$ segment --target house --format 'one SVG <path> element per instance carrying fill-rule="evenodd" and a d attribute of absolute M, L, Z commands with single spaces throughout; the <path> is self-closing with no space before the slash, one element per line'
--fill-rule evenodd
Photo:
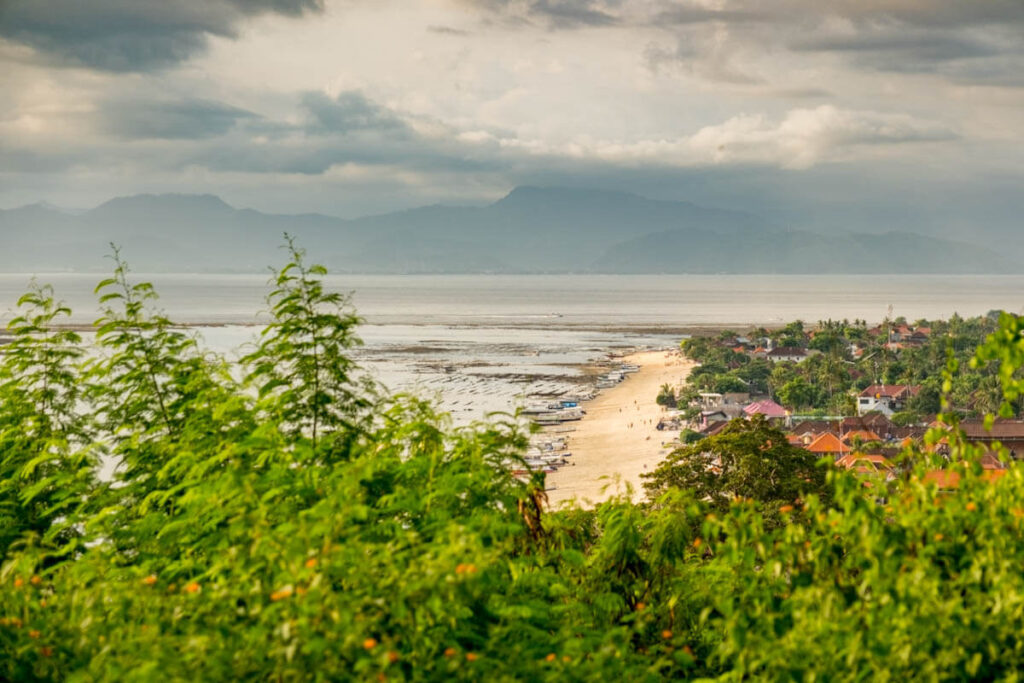
<path fill-rule="evenodd" d="M 995 451 L 995 443 L 997 442 L 1007 449 L 1011 458 L 1015 459 L 1024 458 L 1024 421 L 1016 420 L 997 419 L 992 425 L 990 430 L 985 428 L 984 421 L 980 420 L 964 420 L 960 422 L 960 428 L 964 433 L 968 443 L 984 446 L 990 453 Z"/>
<path fill-rule="evenodd" d="M 726 423 L 744 414 L 742 407 L 736 404 L 728 405 L 723 404 L 713 408 L 701 411 L 701 419 L 699 425 L 699 431 L 704 431 L 711 425 L 715 423 Z"/>
<path fill-rule="evenodd" d="M 879 435 L 884 438 L 888 437 L 893 431 L 895 427 L 886 415 L 878 412 L 874 412 L 862 416 L 854 417 L 846 417 L 841 421 L 839 429 L 840 433 L 848 433 L 856 431 L 869 431 Z"/>
<path fill-rule="evenodd" d="M 806 450 L 820 456 L 831 456 L 836 459 L 850 451 L 849 447 L 841 442 L 839 438 L 830 432 L 826 432 L 819 435 L 806 446 Z"/>
<path fill-rule="evenodd" d="M 762 400 L 751 403 L 742 409 L 747 416 L 758 414 L 763 415 L 767 418 L 783 418 L 787 416 L 787 412 L 784 407 L 771 400 Z"/>
<path fill-rule="evenodd" d="M 750 401 L 750 394 L 745 392 L 730 392 L 726 393 L 706 392 L 698 393 L 700 405 L 704 408 L 710 410 L 719 408 L 728 405 L 743 405 Z"/>
<path fill-rule="evenodd" d="M 792 347 L 779 347 L 771 350 L 766 353 L 766 359 L 772 362 L 801 362 L 807 357 L 808 353 L 803 349 Z"/>
<path fill-rule="evenodd" d="M 920 391 L 920 386 L 904 385 L 870 385 L 859 394 L 857 406 L 859 415 L 863 416 L 867 413 L 876 411 L 888 416 L 905 409 L 906 403 Z"/>

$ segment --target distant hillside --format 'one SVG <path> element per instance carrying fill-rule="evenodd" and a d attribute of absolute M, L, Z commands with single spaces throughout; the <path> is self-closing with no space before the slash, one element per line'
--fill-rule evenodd
<path fill-rule="evenodd" d="M 477 272 L 748 273 L 1011 272 L 1015 264 L 983 248 L 905 233 L 829 235 L 788 231 L 753 214 L 679 202 L 655 201 L 624 192 L 557 188 L 519 187 L 495 203 L 482 207 L 432 206 L 351 220 L 315 214 L 279 215 L 232 207 L 213 195 L 141 195 L 114 199 L 80 215 L 72 215 L 41 203 L 0 213 L 0 271 L 105 271 L 110 242 L 118 243 L 136 271 L 223 272 L 258 272 L 279 261 L 282 233 L 294 234 L 315 258 L 337 272 L 392 273 L 396 272 L 437 273 Z"/>

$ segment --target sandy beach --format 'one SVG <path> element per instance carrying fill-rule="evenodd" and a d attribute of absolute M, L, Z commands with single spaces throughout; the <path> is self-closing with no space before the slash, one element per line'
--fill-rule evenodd
<path fill-rule="evenodd" d="M 641 352 L 627 356 L 623 361 L 640 366 L 640 370 L 627 377 L 621 384 L 606 390 L 585 405 L 586 415 L 569 435 L 568 449 L 572 452 L 571 463 L 548 475 L 549 501 L 554 506 L 564 501 L 576 499 L 583 506 L 601 501 L 624 490 L 627 483 L 634 487 L 634 499 L 643 497 L 640 475 L 655 468 L 669 450 L 663 446 L 675 433 L 656 430 L 656 426 L 665 410 L 654 402 L 660 387 L 666 383 L 676 387 L 683 384 L 693 364 L 674 351 Z"/>

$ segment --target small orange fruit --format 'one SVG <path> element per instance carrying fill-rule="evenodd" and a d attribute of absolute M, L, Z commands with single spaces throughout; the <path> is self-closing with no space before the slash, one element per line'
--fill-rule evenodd
<path fill-rule="evenodd" d="M 703 543 L 702 539 L 698 537 L 699 538 L 695 538 L 692 544 L 695 549 L 700 548 Z"/>
<path fill-rule="evenodd" d="M 972 501 L 967 503 L 966 508 L 969 511 L 974 511 L 977 509 L 977 505 Z"/>
<path fill-rule="evenodd" d="M 942 533 L 936 533 L 934 536 L 934 540 L 937 542 L 942 541 L 944 537 Z"/>
<path fill-rule="evenodd" d="M 28 634 L 30 638 L 37 639 L 39 638 L 41 634 L 40 631 L 33 629 L 34 630 L 29 630 Z"/>
<path fill-rule="evenodd" d="M 14 581 L 14 586 L 15 588 L 19 588 L 23 586 L 24 582 L 22 578 L 20 577 L 16 577 Z"/>
<path fill-rule="evenodd" d="M 185 591 L 189 593 L 195 593 L 201 590 L 200 584 L 196 582 L 191 582 L 185 586 Z"/>
<path fill-rule="evenodd" d="M 449 647 L 445 649 L 444 654 L 445 657 L 450 657 L 455 656 L 456 652 L 455 648 L 451 647 Z"/>
<path fill-rule="evenodd" d="M 40 648 L 40 654 L 44 657 L 51 657 L 53 653 L 53 649 L 48 646 L 44 646 Z"/>
<path fill-rule="evenodd" d="M 394 663 L 400 660 L 400 654 L 395 651 L 389 651 L 387 655 L 389 662 Z"/>
<path fill-rule="evenodd" d="M 157 578 L 155 574 L 150 574 L 141 581 L 146 585 L 153 585 L 157 582 Z"/>
<path fill-rule="evenodd" d="M 469 662 L 475 661 L 478 659 L 478 655 L 472 652 L 467 652 L 465 656 L 467 661 L 471 661 Z"/>
<path fill-rule="evenodd" d="M 33 575 L 30 580 L 30 583 L 35 586 L 38 586 L 42 581 L 41 577 L 37 575 Z"/>
<path fill-rule="evenodd" d="M 364 649 L 368 650 L 372 650 L 377 646 L 378 642 L 376 639 L 371 637 L 364 640 L 362 645 Z"/>
<path fill-rule="evenodd" d="M 305 567 L 309 569 L 311 569 L 315 567 L 317 563 L 317 559 L 312 557 L 308 559 L 307 559 L 305 563 Z"/>
<path fill-rule="evenodd" d="M 671 630 L 666 629 L 662 631 L 661 635 L 663 639 L 671 639 L 673 634 Z"/>
<path fill-rule="evenodd" d="M 544 658 L 549 662 L 554 662 L 557 658 L 556 654 L 554 653 L 550 653 Z"/>
<path fill-rule="evenodd" d="M 794 508 L 794 506 L 790 505 L 784 505 L 779 507 L 779 512 L 784 514 L 792 512 Z"/>
<path fill-rule="evenodd" d="M 637 602 L 639 603 L 636 603 L 635 610 L 638 611 L 642 611 L 645 607 L 645 603 L 641 602 Z"/>

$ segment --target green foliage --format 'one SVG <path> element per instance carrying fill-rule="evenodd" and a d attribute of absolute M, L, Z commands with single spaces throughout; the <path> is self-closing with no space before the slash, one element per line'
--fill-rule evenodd
<path fill-rule="evenodd" d="M 932 430 L 927 441 L 949 447 L 952 461 L 941 492 L 925 472 L 935 466 L 924 453 L 908 453 L 904 477 L 866 481 L 820 465 L 762 418 L 731 423 L 722 433 L 678 450 L 648 480 L 650 503 L 614 498 L 592 509 L 547 509 L 542 475 L 520 482 L 509 471 L 520 466 L 526 435 L 505 415 L 458 430 L 422 400 L 386 395 L 369 384 L 350 359 L 357 319 L 343 298 L 323 291 L 320 270 L 290 246 L 291 263 L 276 275 L 270 302 L 274 320 L 238 372 L 158 312 L 152 287 L 132 283 L 122 261 L 99 287 L 103 309 L 91 346 L 58 323 L 66 311 L 47 288 L 36 288 L 22 299 L 0 371 L 0 680 L 644 680 L 714 678 L 735 680 L 1014 679 L 1024 664 L 1024 471 L 1015 466 L 994 481 L 953 427 Z M 1012 407 L 1021 394 L 1022 321 L 1005 315 L 977 352 L 974 371 L 996 378 L 997 397 Z M 961 363 L 953 343 L 944 392 L 955 392 Z M 116 466 L 110 480 L 96 476 L 101 462 Z"/>
<path fill-rule="evenodd" d="M 668 384 L 663 384 L 660 388 L 655 400 L 657 404 L 665 407 L 674 408 L 676 407 L 677 400 L 674 389 Z"/>
<path fill-rule="evenodd" d="M 667 457 L 654 472 L 644 475 L 646 491 L 653 500 L 670 489 L 690 491 L 697 498 L 706 502 L 711 510 L 726 511 L 735 499 L 752 500 L 763 504 L 766 510 L 794 504 L 811 494 L 828 498 L 824 467 L 820 466 L 816 456 L 804 449 L 790 444 L 782 431 L 772 425 L 760 414 L 747 419 L 733 420 L 719 433 L 676 451 Z"/>

